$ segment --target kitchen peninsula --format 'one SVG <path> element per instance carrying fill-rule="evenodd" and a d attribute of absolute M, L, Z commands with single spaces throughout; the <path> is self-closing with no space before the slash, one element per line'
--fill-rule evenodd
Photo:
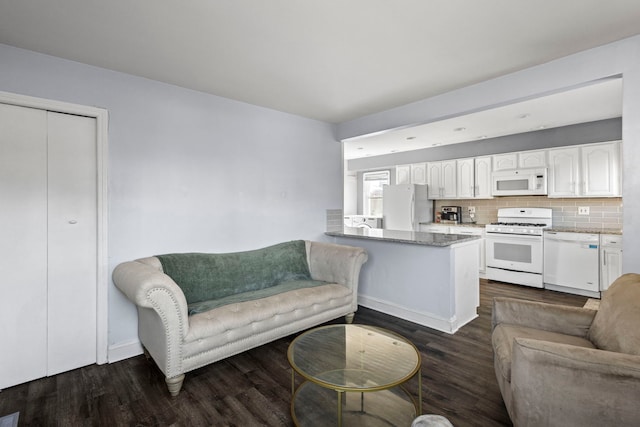
<path fill-rule="evenodd" d="M 358 303 L 366 307 L 448 333 L 454 333 L 462 326 L 477 317 L 477 308 L 479 304 L 479 236 L 344 227 L 342 231 L 325 232 L 335 243 L 363 247 L 368 251 L 369 259 L 361 270 Z"/>

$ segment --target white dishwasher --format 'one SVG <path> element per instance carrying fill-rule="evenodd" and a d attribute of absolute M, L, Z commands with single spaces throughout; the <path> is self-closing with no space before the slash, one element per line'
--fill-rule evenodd
<path fill-rule="evenodd" d="M 599 234 L 545 231 L 544 236 L 543 277 L 544 287 L 548 289 L 598 298 L 600 297 L 599 280 Z"/>

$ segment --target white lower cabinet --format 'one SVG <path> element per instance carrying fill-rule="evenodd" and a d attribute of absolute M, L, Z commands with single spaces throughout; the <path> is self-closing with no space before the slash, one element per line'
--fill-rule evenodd
<path fill-rule="evenodd" d="M 602 291 L 607 290 L 611 283 L 621 275 L 622 275 L 622 235 L 616 235 L 602 234 L 600 237 L 600 290 Z"/>
<path fill-rule="evenodd" d="M 420 227 L 420 231 L 423 232 L 438 233 L 445 234 L 449 234 L 449 229 L 450 227 L 448 225 L 432 223 L 433 224 L 421 224 Z"/>
<path fill-rule="evenodd" d="M 474 235 L 481 236 L 481 238 L 479 241 L 479 269 L 480 277 L 485 277 L 486 269 L 486 262 L 485 233 L 485 229 L 477 227 L 453 226 L 450 229 L 450 234 Z"/>
<path fill-rule="evenodd" d="M 481 227 L 475 227 L 439 224 L 435 223 L 425 224 L 420 225 L 420 232 L 426 232 L 448 234 L 473 235 L 481 236 L 479 243 L 479 271 L 481 279 L 485 277 L 486 269 L 486 260 L 485 235 L 485 229 Z"/>

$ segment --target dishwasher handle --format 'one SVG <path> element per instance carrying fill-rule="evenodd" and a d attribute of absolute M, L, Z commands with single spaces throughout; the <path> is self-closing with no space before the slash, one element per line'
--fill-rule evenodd
<path fill-rule="evenodd" d="M 579 240 L 573 239 L 553 238 L 545 238 L 546 240 L 551 241 L 564 242 L 582 244 L 593 244 L 597 245 L 599 244 L 598 240 Z"/>
<path fill-rule="evenodd" d="M 558 237 L 556 232 L 547 232 L 544 236 L 544 240 L 555 241 L 573 243 L 585 243 L 599 245 L 599 240 L 598 236 L 593 237 L 584 239 L 577 238 L 563 237 Z"/>

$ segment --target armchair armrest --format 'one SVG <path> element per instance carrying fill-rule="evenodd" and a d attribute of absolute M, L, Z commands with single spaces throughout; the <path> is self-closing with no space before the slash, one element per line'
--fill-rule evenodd
<path fill-rule="evenodd" d="M 545 425 L 606 425 L 627 426 L 636 425 L 640 415 L 638 400 L 640 396 L 640 356 L 574 346 L 531 339 L 515 338 L 514 343 L 512 365 L 511 387 L 514 407 L 514 425 L 522 426 Z"/>
<path fill-rule="evenodd" d="M 351 289 L 357 293 L 358 284 L 360 271 L 363 264 L 367 261 L 368 257 L 366 250 L 362 248 L 336 244 L 312 241 L 306 241 L 307 247 L 309 269 L 313 280 L 318 280 L 341 284 Z"/>
<path fill-rule="evenodd" d="M 500 323 L 529 327 L 586 338 L 590 327 L 597 311 L 584 308 L 522 300 L 502 297 L 498 297 L 493 300 L 492 323 L 492 330 Z"/>
<path fill-rule="evenodd" d="M 188 311 L 186 299 L 180 287 L 167 275 L 147 262 L 150 259 L 145 259 L 121 263 L 115 268 L 112 276 L 115 285 L 137 306 L 151 309 L 157 312 L 160 317 L 171 323 L 173 328 L 181 331 L 181 338 L 185 337 L 188 331 Z"/>

